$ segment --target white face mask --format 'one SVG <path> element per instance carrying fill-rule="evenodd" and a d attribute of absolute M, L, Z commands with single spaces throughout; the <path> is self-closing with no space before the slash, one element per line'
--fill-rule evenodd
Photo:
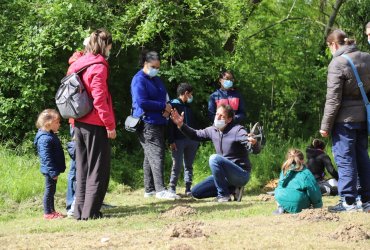
<path fill-rule="evenodd" d="M 214 122 L 214 126 L 219 129 L 221 129 L 225 127 L 226 125 L 226 124 L 225 120 L 221 120 L 223 119 L 219 120 L 215 119 Z"/>

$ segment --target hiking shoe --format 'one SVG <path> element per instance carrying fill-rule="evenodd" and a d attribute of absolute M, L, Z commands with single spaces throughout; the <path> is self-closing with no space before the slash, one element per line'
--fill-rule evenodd
<path fill-rule="evenodd" d="M 217 202 L 222 203 L 226 202 L 230 202 L 231 201 L 231 197 L 229 196 L 221 196 L 223 197 L 218 197 L 216 198 Z"/>
<path fill-rule="evenodd" d="M 362 203 L 362 211 L 368 213 L 370 213 L 370 201 Z"/>
<path fill-rule="evenodd" d="M 281 215 L 281 214 L 285 213 L 285 211 L 283 207 L 279 206 L 278 207 L 276 210 L 274 210 L 272 214 L 277 215 Z"/>
<path fill-rule="evenodd" d="M 234 193 L 234 201 L 241 202 L 243 194 L 244 188 L 244 186 L 240 187 L 236 187 Z"/>
<path fill-rule="evenodd" d="M 108 204 L 103 202 L 101 208 L 101 209 L 105 210 L 103 209 L 109 209 L 117 207 L 116 206 Z"/>
<path fill-rule="evenodd" d="M 156 198 L 160 199 L 164 199 L 171 200 L 180 199 L 180 195 L 179 197 L 178 195 L 167 190 L 164 190 L 156 193 Z"/>
<path fill-rule="evenodd" d="M 328 209 L 329 212 L 334 212 L 332 213 L 339 212 L 356 212 L 357 210 L 357 208 L 356 203 L 350 205 L 348 204 L 344 201 L 340 201 L 337 205 L 333 206 L 329 206 Z"/>
<path fill-rule="evenodd" d="M 152 197 L 156 195 L 156 192 L 154 191 L 150 191 L 152 192 L 145 192 L 144 194 L 144 198 L 147 198 Z"/>

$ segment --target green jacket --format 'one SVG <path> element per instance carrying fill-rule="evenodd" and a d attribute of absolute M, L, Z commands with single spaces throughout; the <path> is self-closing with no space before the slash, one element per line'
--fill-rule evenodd
<path fill-rule="evenodd" d="M 323 204 L 320 189 L 314 177 L 310 171 L 306 167 L 301 171 L 288 170 L 285 177 L 282 170 L 279 181 L 278 186 L 275 190 L 275 198 L 279 205 L 283 207 L 286 212 L 293 213 L 297 213 L 312 206 L 315 208 L 321 208 Z M 296 167 L 292 166 L 292 170 Z"/>

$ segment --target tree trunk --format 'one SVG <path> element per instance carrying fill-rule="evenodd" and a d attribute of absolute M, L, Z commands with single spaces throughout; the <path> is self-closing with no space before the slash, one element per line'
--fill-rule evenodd
<path fill-rule="evenodd" d="M 343 4 L 345 0 L 337 0 L 334 5 L 332 14 L 331 14 L 325 29 L 325 41 L 327 37 L 332 29 L 333 26 L 335 22 L 336 17 L 342 4 Z"/>

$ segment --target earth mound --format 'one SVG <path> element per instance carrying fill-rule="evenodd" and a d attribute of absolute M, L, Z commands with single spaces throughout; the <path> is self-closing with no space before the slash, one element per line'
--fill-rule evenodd
<path fill-rule="evenodd" d="M 340 227 L 333 233 L 329 235 L 329 238 L 334 240 L 345 241 L 354 241 L 356 242 L 370 239 L 370 233 L 365 231 L 362 226 L 363 225 L 357 225 L 353 223 L 349 223 L 351 224 L 344 225 Z"/>
<path fill-rule="evenodd" d="M 183 238 L 194 238 L 208 236 L 203 232 L 204 223 L 200 222 L 188 222 L 186 223 L 171 225 L 169 228 L 168 233 L 170 237 Z"/>
<path fill-rule="evenodd" d="M 192 215 L 197 213 L 196 209 L 193 208 L 193 207 L 186 205 L 177 205 L 170 208 L 170 209 L 164 212 L 160 217 L 173 218 L 179 217 Z"/>
<path fill-rule="evenodd" d="M 299 213 L 292 216 L 296 216 L 299 220 L 316 221 L 339 221 L 339 216 L 336 214 L 328 212 L 326 209 L 321 208 L 319 209 L 305 209 L 303 210 Z"/>

